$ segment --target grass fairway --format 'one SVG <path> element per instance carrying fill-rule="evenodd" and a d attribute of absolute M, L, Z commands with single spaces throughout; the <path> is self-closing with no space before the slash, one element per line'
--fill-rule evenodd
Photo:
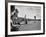
<path fill-rule="evenodd" d="M 23 31 L 34 30 L 40 30 L 41 28 L 41 21 L 28 21 L 28 24 L 21 25 L 19 29 L 21 30 L 19 31 Z"/>

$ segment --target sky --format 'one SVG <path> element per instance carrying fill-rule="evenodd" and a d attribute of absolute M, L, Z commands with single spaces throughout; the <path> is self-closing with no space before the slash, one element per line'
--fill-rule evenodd
<path fill-rule="evenodd" d="M 34 16 L 36 16 L 36 19 L 40 19 L 41 17 L 41 7 L 39 6 L 18 6 L 20 5 L 17 6 L 16 4 L 15 9 L 18 9 L 19 14 L 18 12 L 18 17 L 23 17 L 24 18 L 26 14 L 26 18 L 33 19 L 34 19 Z"/>

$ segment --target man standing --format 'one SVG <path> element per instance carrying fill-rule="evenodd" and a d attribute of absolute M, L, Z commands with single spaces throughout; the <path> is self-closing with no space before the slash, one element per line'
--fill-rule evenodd
<path fill-rule="evenodd" d="M 24 21 L 25 19 L 25 24 L 27 24 L 27 21 L 26 16 L 25 14 L 25 18 Z"/>

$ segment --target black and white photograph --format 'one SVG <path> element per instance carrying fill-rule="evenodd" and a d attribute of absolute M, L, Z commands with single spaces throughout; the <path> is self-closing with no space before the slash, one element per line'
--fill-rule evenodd
<path fill-rule="evenodd" d="M 10 12 L 11 16 L 11 28 L 12 26 L 11 31 L 22 31 L 35 30 L 40 30 L 41 28 L 41 7 L 39 6 L 20 6 L 14 5 L 16 6 L 12 5 L 11 6 L 11 14 Z"/>
<path fill-rule="evenodd" d="M 43 4 L 35 4 L 29 3 L 31 4 L 27 3 L 19 3 L 13 2 L 9 2 L 8 5 L 8 35 L 12 35 L 23 34 L 28 34 L 39 33 L 43 33 Z"/>

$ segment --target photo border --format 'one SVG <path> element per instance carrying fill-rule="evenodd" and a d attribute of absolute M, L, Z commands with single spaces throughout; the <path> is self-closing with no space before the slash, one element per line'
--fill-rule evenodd
<path fill-rule="evenodd" d="M 5 37 L 12 36 L 22 36 L 33 35 L 38 35 L 45 34 L 45 3 L 43 2 L 33 2 L 21 1 L 8 1 L 8 2 L 12 2 L 23 3 L 35 4 L 43 4 L 43 17 L 44 15 L 43 20 L 43 33 L 37 33 L 29 34 L 25 34 L 13 35 L 8 35 L 8 3 L 6 5 L 6 1 L 5 4 Z"/>

